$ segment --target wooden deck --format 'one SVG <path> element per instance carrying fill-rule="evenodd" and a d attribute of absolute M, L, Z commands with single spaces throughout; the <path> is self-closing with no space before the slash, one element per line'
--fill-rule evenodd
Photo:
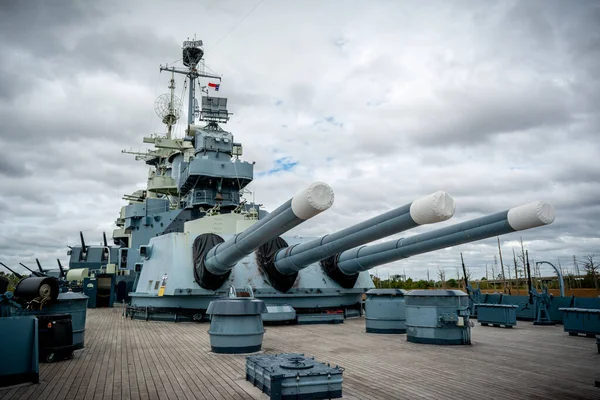
<path fill-rule="evenodd" d="M 377 335 L 364 333 L 364 319 L 355 318 L 338 325 L 322 325 L 267 327 L 263 347 L 265 353 L 300 352 L 322 361 L 345 366 L 343 389 L 345 399 L 522 399 L 526 398 L 553 399 L 600 399 L 600 388 L 594 387 L 594 381 L 600 378 L 600 359 L 594 339 L 568 336 L 560 327 L 532 326 L 531 322 L 521 322 L 513 329 L 475 326 L 472 331 L 473 346 L 438 346 L 407 343 L 405 335 Z M 267 399 L 265 395 L 245 381 L 245 359 L 243 355 L 216 355 L 209 351 L 208 323 L 176 323 L 135 321 L 122 318 L 119 309 L 88 309 L 86 348 L 77 352 L 74 359 L 57 363 L 40 365 L 40 383 L 0 389 L 0 399 Z"/>

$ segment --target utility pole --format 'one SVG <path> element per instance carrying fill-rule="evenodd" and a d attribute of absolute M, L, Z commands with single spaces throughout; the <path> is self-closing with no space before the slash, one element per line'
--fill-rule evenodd
<path fill-rule="evenodd" d="M 503 262 L 499 237 L 497 237 L 498 246 L 499 254 L 501 269 L 502 273 L 503 283 L 504 288 L 503 289 L 503 293 L 506 293 L 507 289 L 506 279 L 505 274 L 503 263 Z M 508 291 L 510 295 L 510 287 L 508 290 Z"/>
<path fill-rule="evenodd" d="M 576 279 L 578 287 L 581 288 L 581 282 L 579 278 L 580 272 L 576 258 L 575 254 L 574 256 L 573 254 L 574 271 L 576 275 Z"/>
<path fill-rule="evenodd" d="M 495 254 L 494 256 L 494 261 L 492 265 L 492 279 L 494 283 L 493 285 L 494 289 L 495 290 L 496 290 L 496 286 L 495 282 L 497 278 L 496 272 L 497 262 L 497 258 Z"/>
<path fill-rule="evenodd" d="M 515 273 L 517 288 L 517 294 L 520 295 L 520 285 L 518 271 L 516 256 L 514 248 L 513 249 L 513 259 L 514 263 Z"/>

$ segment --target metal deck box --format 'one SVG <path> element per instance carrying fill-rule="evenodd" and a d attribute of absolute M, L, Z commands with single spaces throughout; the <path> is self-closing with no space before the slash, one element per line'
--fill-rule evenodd
<path fill-rule="evenodd" d="M 457 290 L 412 290 L 405 294 L 407 341 L 417 343 L 448 345 L 471 345 L 471 335 L 469 321 L 469 306 L 467 293 Z"/>
<path fill-rule="evenodd" d="M 580 334 L 593 335 L 600 335 L 600 309 L 570 308 L 560 308 L 560 310 L 563 314 L 563 319 L 564 331 L 574 335 Z"/>
<path fill-rule="evenodd" d="M 241 353 L 249 353 L 259 351 L 262 345 L 264 330 L 261 314 L 267 311 L 266 307 L 263 301 L 252 298 L 225 298 L 211 301 L 207 310 L 207 314 L 211 315 L 211 321 L 209 333 L 211 346 L 211 350 L 216 353 L 232 354 Z"/>
<path fill-rule="evenodd" d="M 48 314 L 44 315 L 38 315 L 39 347 L 39 355 L 40 361 L 52 362 L 56 360 L 61 360 L 70 357 L 75 349 L 73 342 L 73 333 L 72 318 L 71 314 Z"/>
<path fill-rule="evenodd" d="M 304 356 L 304 354 L 290 353 L 292 354 L 264 355 L 250 356 L 246 357 L 246 379 L 269 396 L 271 400 L 322 399 L 342 398 L 342 374 L 344 369 L 338 366 L 333 367 Z"/>
<path fill-rule="evenodd" d="M 2 354 L 2 359 L 0 363 L 0 387 L 13 385 L 28 382 L 39 383 L 38 339 L 38 319 L 34 316 L 22 316 L 18 317 L 6 317 L 0 318 L 0 354 Z"/>
<path fill-rule="evenodd" d="M 366 314 L 366 333 L 391 334 L 401 334 L 406 333 L 406 311 L 404 295 L 406 291 L 399 289 L 371 289 L 366 294 L 365 310 Z"/>
<path fill-rule="evenodd" d="M 481 325 L 486 326 L 490 324 L 494 326 L 500 326 L 502 325 L 508 328 L 511 328 L 516 325 L 516 316 L 517 305 L 499 304 L 476 304 L 478 321 Z"/>

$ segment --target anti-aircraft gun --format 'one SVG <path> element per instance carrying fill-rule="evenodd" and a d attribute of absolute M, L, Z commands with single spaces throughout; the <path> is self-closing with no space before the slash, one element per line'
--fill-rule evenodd
<path fill-rule="evenodd" d="M 40 274 L 42 276 L 37 276 L 33 274 L 29 277 L 24 277 L 0 262 L 0 264 L 20 279 L 16 286 L 14 292 L 14 297 L 24 303 L 28 303 L 27 307 L 37 307 L 41 308 L 47 302 L 56 300 L 59 294 L 59 281 L 55 278 Z"/>

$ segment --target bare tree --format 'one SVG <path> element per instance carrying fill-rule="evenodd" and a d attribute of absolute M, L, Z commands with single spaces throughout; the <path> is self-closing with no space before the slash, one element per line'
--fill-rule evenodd
<path fill-rule="evenodd" d="M 442 289 L 445 289 L 445 270 L 438 267 L 438 271 L 437 274 L 442 286 Z"/>
<path fill-rule="evenodd" d="M 560 258 L 557 258 L 557 261 L 558 267 L 561 272 L 563 276 L 563 278 L 566 277 L 565 284 L 565 291 L 566 291 L 573 288 L 572 283 L 572 278 L 569 273 L 569 272 L 566 267 L 563 267 L 561 263 Z"/>
<path fill-rule="evenodd" d="M 599 262 L 594 260 L 595 255 L 591 254 L 593 255 L 588 255 L 586 256 L 586 260 L 582 262 L 583 267 L 587 274 L 591 275 L 593 281 L 595 286 L 595 289 L 598 290 L 598 281 L 597 277 L 599 272 L 600 272 L 600 264 Z"/>
<path fill-rule="evenodd" d="M 458 286 L 459 290 L 461 287 L 462 286 L 464 286 L 464 283 L 462 279 L 461 278 L 460 267 L 456 266 L 455 269 L 456 275 L 456 279 Z M 464 289 L 466 290 L 466 286 Z"/>

